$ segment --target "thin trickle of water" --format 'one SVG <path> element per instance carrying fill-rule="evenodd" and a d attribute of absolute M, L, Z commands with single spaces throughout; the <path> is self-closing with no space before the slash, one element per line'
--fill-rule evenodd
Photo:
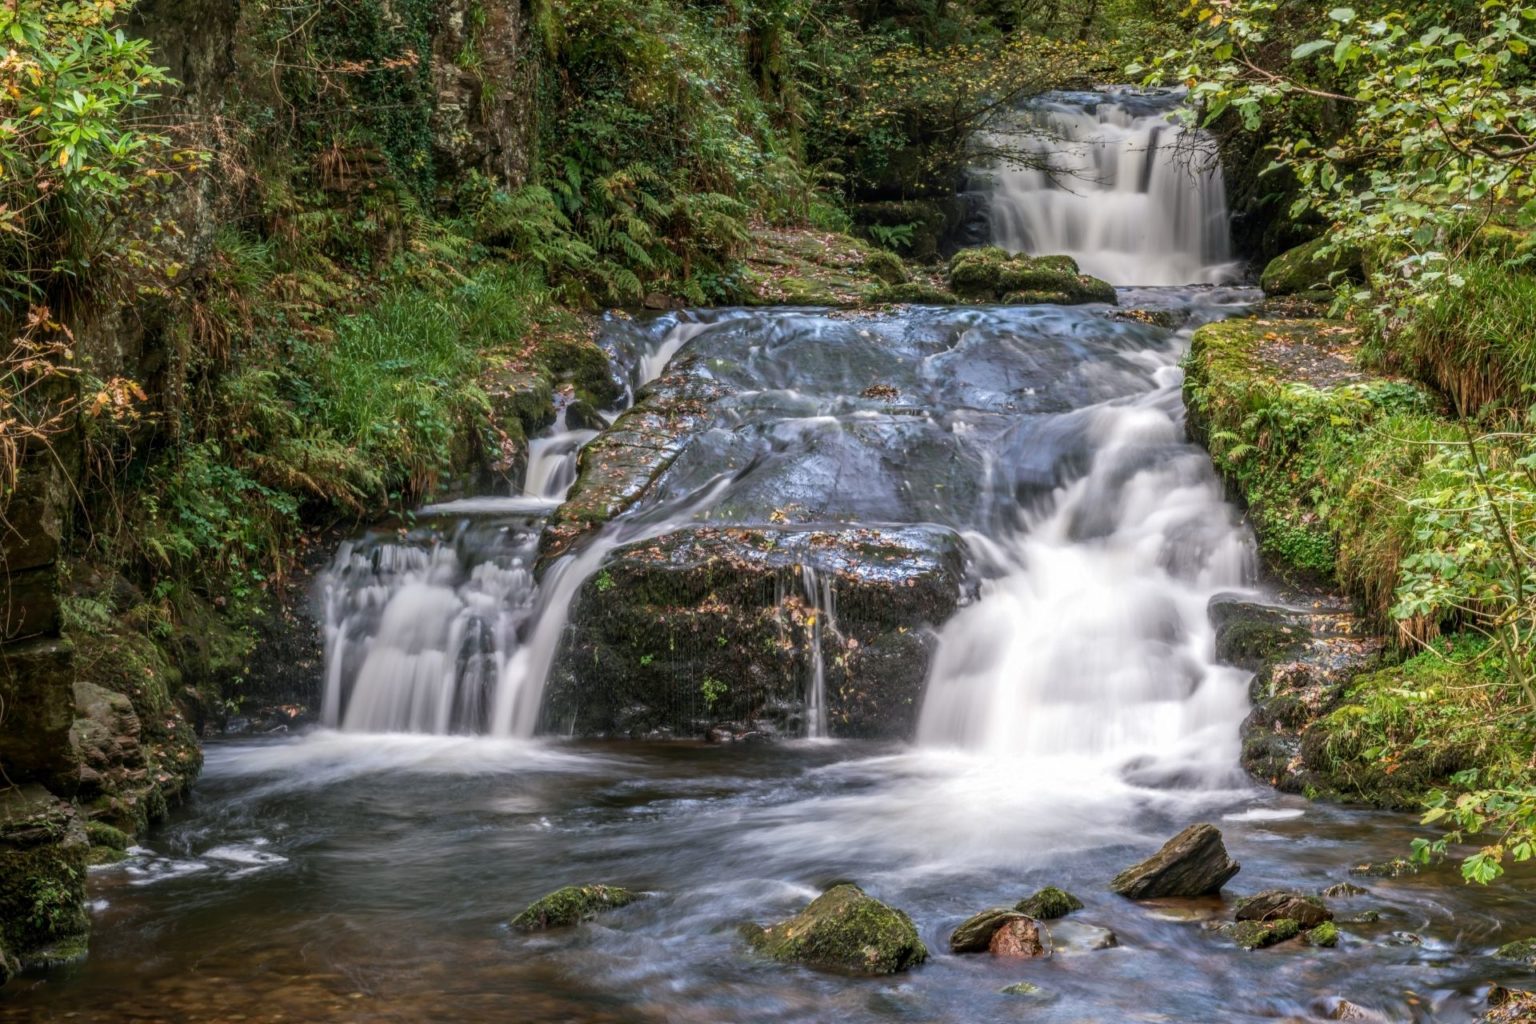
<path fill-rule="evenodd" d="M 529 442 L 528 462 L 522 493 L 522 497 L 548 500 L 556 504 L 564 498 L 575 483 L 581 449 L 599 435 L 597 430 L 570 430 L 567 425 L 568 405 L 561 404 L 556 421 L 545 435 Z"/>
<path fill-rule="evenodd" d="M 810 620 L 809 637 L 811 660 L 811 677 L 806 696 L 806 736 L 812 739 L 824 739 L 829 737 L 824 640 L 827 635 L 837 636 L 835 601 L 832 575 L 821 573 L 811 565 L 801 565 L 801 585 Z"/>
<path fill-rule="evenodd" d="M 1232 258 L 1223 173 L 1201 133 L 1179 125 L 1173 112 L 1181 97 L 1138 94 L 1053 94 L 1018 115 L 1025 133 L 1021 141 L 1009 138 L 1002 144 L 1017 145 L 1028 155 L 1027 166 L 1012 161 L 994 169 L 990 208 L 993 240 L 1013 252 L 1072 255 L 1083 272 L 1122 286 L 1231 282 L 1241 275 Z"/>

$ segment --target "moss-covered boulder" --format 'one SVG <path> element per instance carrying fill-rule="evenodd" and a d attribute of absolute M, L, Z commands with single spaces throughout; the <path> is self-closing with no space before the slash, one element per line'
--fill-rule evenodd
<path fill-rule="evenodd" d="M 1057 304 L 1114 303 L 1118 300 L 1114 287 L 1103 281 L 1080 273 L 1076 263 L 1067 256 L 1040 256 L 1014 255 L 998 247 L 989 247 L 961 250 L 949 261 L 948 272 L 949 289 L 962 298 L 974 301 L 1016 304 Z"/>
<path fill-rule="evenodd" d="M 1024 918 L 1029 915 L 1004 907 L 996 907 L 981 911 L 958 926 L 952 934 L 949 943 L 950 951 L 957 954 L 979 953 L 988 951 L 995 933 L 1010 921 Z"/>
<path fill-rule="evenodd" d="M 1327 238 L 1320 238 L 1292 249 L 1274 258 L 1263 271 L 1260 282 L 1266 295 L 1275 296 L 1329 293 L 1339 283 L 1347 281 L 1361 281 L 1364 277 L 1362 256 L 1358 250 L 1351 247 L 1330 249 Z"/>
<path fill-rule="evenodd" d="M 1293 919 L 1303 928 L 1312 928 L 1332 919 L 1334 915 L 1318 897 L 1290 891 L 1276 889 L 1265 891 L 1238 901 L 1234 915 L 1237 921 L 1265 921 L 1281 919 Z"/>
<path fill-rule="evenodd" d="M 1224 927 L 1223 932 L 1239 946 L 1248 950 L 1255 950 L 1268 947 L 1296 937 L 1301 932 L 1301 927 L 1296 921 L 1289 919 L 1278 919 L 1270 921 L 1239 921 Z"/>
<path fill-rule="evenodd" d="M 906 283 L 910 276 L 905 264 L 899 256 L 887 250 L 876 250 L 869 253 L 865 258 L 863 265 L 864 270 L 886 284 L 894 286 Z"/>
<path fill-rule="evenodd" d="M 1527 938 L 1508 943 L 1500 947 L 1494 954 L 1498 958 L 1536 967 L 1536 938 Z"/>
<path fill-rule="evenodd" d="M 1038 920 L 1055 920 L 1084 907 L 1082 901 L 1068 892 L 1055 887 L 1046 887 L 1033 895 L 1020 901 L 1016 906 L 1016 910 Z"/>
<path fill-rule="evenodd" d="M 523 931 L 536 931 L 570 926 L 592 918 L 605 911 L 621 908 L 642 899 L 644 895 L 621 887 L 599 884 L 563 887 L 539 899 L 512 919 L 511 928 Z"/>
<path fill-rule="evenodd" d="M 908 915 L 869 896 L 854 884 L 841 884 L 825 892 L 794 917 L 767 928 L 751 925 L 743 930 L 754 949 L 776 960 L 865 975 L 891 975 L 923 963 L 929 954 Z"/>

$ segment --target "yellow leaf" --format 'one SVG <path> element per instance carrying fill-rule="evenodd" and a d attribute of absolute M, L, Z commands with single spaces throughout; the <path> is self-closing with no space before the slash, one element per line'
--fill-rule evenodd
<path fill-rule="evenodd" d="M 70 159 L 70 154 L 68 150 L 61 150 L 59 156 L 58 163 L 61 168 L 67 167 Z"/>

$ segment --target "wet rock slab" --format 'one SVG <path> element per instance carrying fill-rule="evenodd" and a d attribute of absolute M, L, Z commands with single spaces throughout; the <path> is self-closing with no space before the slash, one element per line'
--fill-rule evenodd
<path fill-rule="evenodd" d="M 1223 885 L 1240 870 L 1240 865 L 1227 854 L 1220 831 L 1211 825 L 1202 823 L 1191 826 L 1169 841 L 1152 857 L 1120 873 L 1110 884 L 1111 890 L 1130 899 L 1139 900 L 1172 897 L 1199 897 L 1219 892 Z"/>

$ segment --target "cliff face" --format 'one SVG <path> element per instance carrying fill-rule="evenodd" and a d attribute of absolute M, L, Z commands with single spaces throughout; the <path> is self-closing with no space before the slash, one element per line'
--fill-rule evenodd
<path fill-rule="evenodd" d="M 371 170 L 412 181 L 425 202 L 432 184 L 479 174 L 498 186 L 515 187 L 527 180 L 536 157 L 540 45 L 531 37 L 529 11 L 517 0 L 369 0 L 345 6 L 318 2 L 280 7 L 262 0 L 143 0 L 123 26 L 128 33 L 153 40 L 156 58 L 181 85 L 159 109 L 184 144 L 209 153 L 210 170 L 187 177 L 156 211 L 162 256 L 178 268 L 171 285 L 103 298 L 69 312 L 74 373 L 51 383 L 58 410 L 78 410 L 85 387 L 120 378 L 142 387 L 144 402 L 134 423 L 110 444 L 92 435 L 79 411 L 68 413 L 69 429 L 22 455 L 0 538 L 6 580 L 0 642 L 0 982 L 16 968 L 83 957 L 88 920 L 83 908 L 86 864 L 119 856 L 123 841 L 164 815 L 190 784 L 199 766 L 196 728 L 221 702 L 222 685 L 243 669 L 254 630 L 231 628 L 203 598 L 181 602 L 175 622 L 153 620 L 154 601 L 99 554 L 98 527 L 118 513 L 102 485 L 102 460 L 129 463 L 175 443 L 205 413 L 210 377 L 197 363 L 208 341 L 194 330 L 219 270 L 218 239 L 235 224 L 276 220 L 270 197 L 286 187 L 274 175 L 318 182 L 340 211 L 380 185 Z M 125 615 L 77 594 L 124 593 Z M 351 123 L 368 122 L 380 143 L 353 143 L 347 131 Z M 71 547 L 94 552 L 72 568 Z M 326 131 L 305 132 L 319 118 Z"/>

